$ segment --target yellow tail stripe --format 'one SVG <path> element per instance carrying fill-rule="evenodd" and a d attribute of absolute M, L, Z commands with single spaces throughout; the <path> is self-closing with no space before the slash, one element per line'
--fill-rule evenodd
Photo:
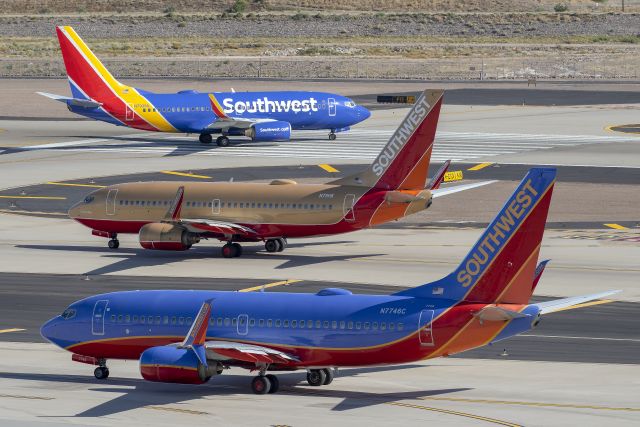
<path fill-rule="evenodd" d="M 65 32 L 82 52 L 94 68 L 112 89 L 116 95 L 129 105 L 132 110 L 150 124 L 155 127 L 160 131 L 167 132 L 179 132 L 158 112 L 152 110 L 154 106 L 145 98 L 137 92 L 135 88 L 124 85 L 117 81 L 73 29 L 70 25 L 63 27 Z M 143 110 L 143 104 L 147 109 L 146 113 Z"/>

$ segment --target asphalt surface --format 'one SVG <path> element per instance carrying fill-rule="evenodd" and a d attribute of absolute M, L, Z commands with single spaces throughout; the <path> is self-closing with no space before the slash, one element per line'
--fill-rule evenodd
<path fill-rule="evenodd" d="M 640 364 L 640 303 L 614 302 L 551 314 L 544 317 L 540 326 L 525 336 L 516 337 L 487 347 L 470 351 L 456 357 L 491 359 L 504 359 L 539 361 L 609 363 L 624 364 Z M 232 291 L 269 283 L 278 280 L 215 279 L 125 276 L 89 276 L 63 275 L 0 273 L 0 287 L 3 291 L 3 296 L 0 300 L 0 329 L 21 328 L 25 331 L 0 334 L 0 340 L 16 342 L 43 342 L 38 329 L 45 321 L 61 312 L 72 302 L 94 294 L 135 289 L 203 289 Z M 266 292 L 315 292 L 326 287 L 342 287 L 357 293 L 392 293 L 402 289 L 390 286 L 312 281 L 301 281 L 290 285 L 270 288 Z M 549 298 L 535 296 L 534 301 L 545 300 Z M 508 355 L 502 355 L 505 348 Z"/>

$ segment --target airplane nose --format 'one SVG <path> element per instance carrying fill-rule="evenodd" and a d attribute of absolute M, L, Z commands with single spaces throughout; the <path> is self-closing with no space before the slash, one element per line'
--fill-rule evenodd
<path fill-rule="evenodd" d="M 366 108 L 362 106 L 357 106 L 357 114 L 360 121 L 363 121 L 367 119 L 371 116 L 371 112 Z"/>
<path fill-rule="evenodd" d="M 57 328 L 58 318 L 56 317 L 51 319 L 41 326 L 40 332 L 41 336 L 47 340 L 55 344 L 55 332 Z"/>
<path fill-rule="evenodd" d="M 75 219 L 78 215 L 79 207 L 81 203 L 82 202 L 80 202 L 75 204 L 69 209 L 68 214 L 68 216 L 73 219 Z"/>

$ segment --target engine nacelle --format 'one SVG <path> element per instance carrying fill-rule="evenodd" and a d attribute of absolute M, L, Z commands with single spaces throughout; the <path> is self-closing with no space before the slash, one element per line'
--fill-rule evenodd
<path fill-rule="evenodd" d="M 198 243 L 200 239 L 197 234 L 191 233 L 182 227 L 166 223 L 152 223 L 144 225 L 140 230 L 139 235 L 139 241 L 141 246 L 146 249 L 167 250 L 188 250 L 194 243 Z"/>
<path fill-rule="evenodd" d="M 140 370 L 141 374 L 145 380 L 157 382 L 192 384 L 201 384 L 206 382 L 213 376 L 221 373 L 223 368 L 219 363 L 215 362 L 206 366 L 201 363 L 193 351 L 189 349 L 182 349 L 171 346 L 159 346 L 150 348 L 144 351 L 140 358 Z"/>
<path fill-rule="evenodd" d="M 245 135 L 251 138 L 255 141 L 278 141 L 289 140 L 291 136 L 291 127 L 290 123 L 282 121 L 275 121 L 271 122 L 257 123 L 245 131 Z"/>

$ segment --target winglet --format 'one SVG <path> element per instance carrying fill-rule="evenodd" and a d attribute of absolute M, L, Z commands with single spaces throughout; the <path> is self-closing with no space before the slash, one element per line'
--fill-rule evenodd
<path fill-rule="evenodd" d="M 451 160 L 447 160 L 440 168 L 433 177 L 428 185 L 429 190 L 434 190 L 439 188 L 444 179 L 444 177 L 451 163 Z"/>
<path fill-rule="evenodd" d="M 207 365 L 206 354 L 204 346 L 208 326 L 211 314 L 212 303 L 213 299 L 209 299 L 203 303 L 189 331 L 184 340 L 179 347 L 193 350 L 196 355 L 202 364 L 206 366 Z"/>
<path fill-rule="evenodd" d="M 175 197 L 170 206 L 165 216 L 164 221 L 176 221 L 180 219 L 181 210 L 184 198 L 184 186 L 180 186 L 177 191 Z"/>
<path fill-rule="evenodd" d="M 537 266 L 534 273 L 534 280 L 532 286 L 532 292 L 534 291 L 537 285 L 546 266 L 550 260 L 551 259 L 547 259 L 540 262 Z"/>

